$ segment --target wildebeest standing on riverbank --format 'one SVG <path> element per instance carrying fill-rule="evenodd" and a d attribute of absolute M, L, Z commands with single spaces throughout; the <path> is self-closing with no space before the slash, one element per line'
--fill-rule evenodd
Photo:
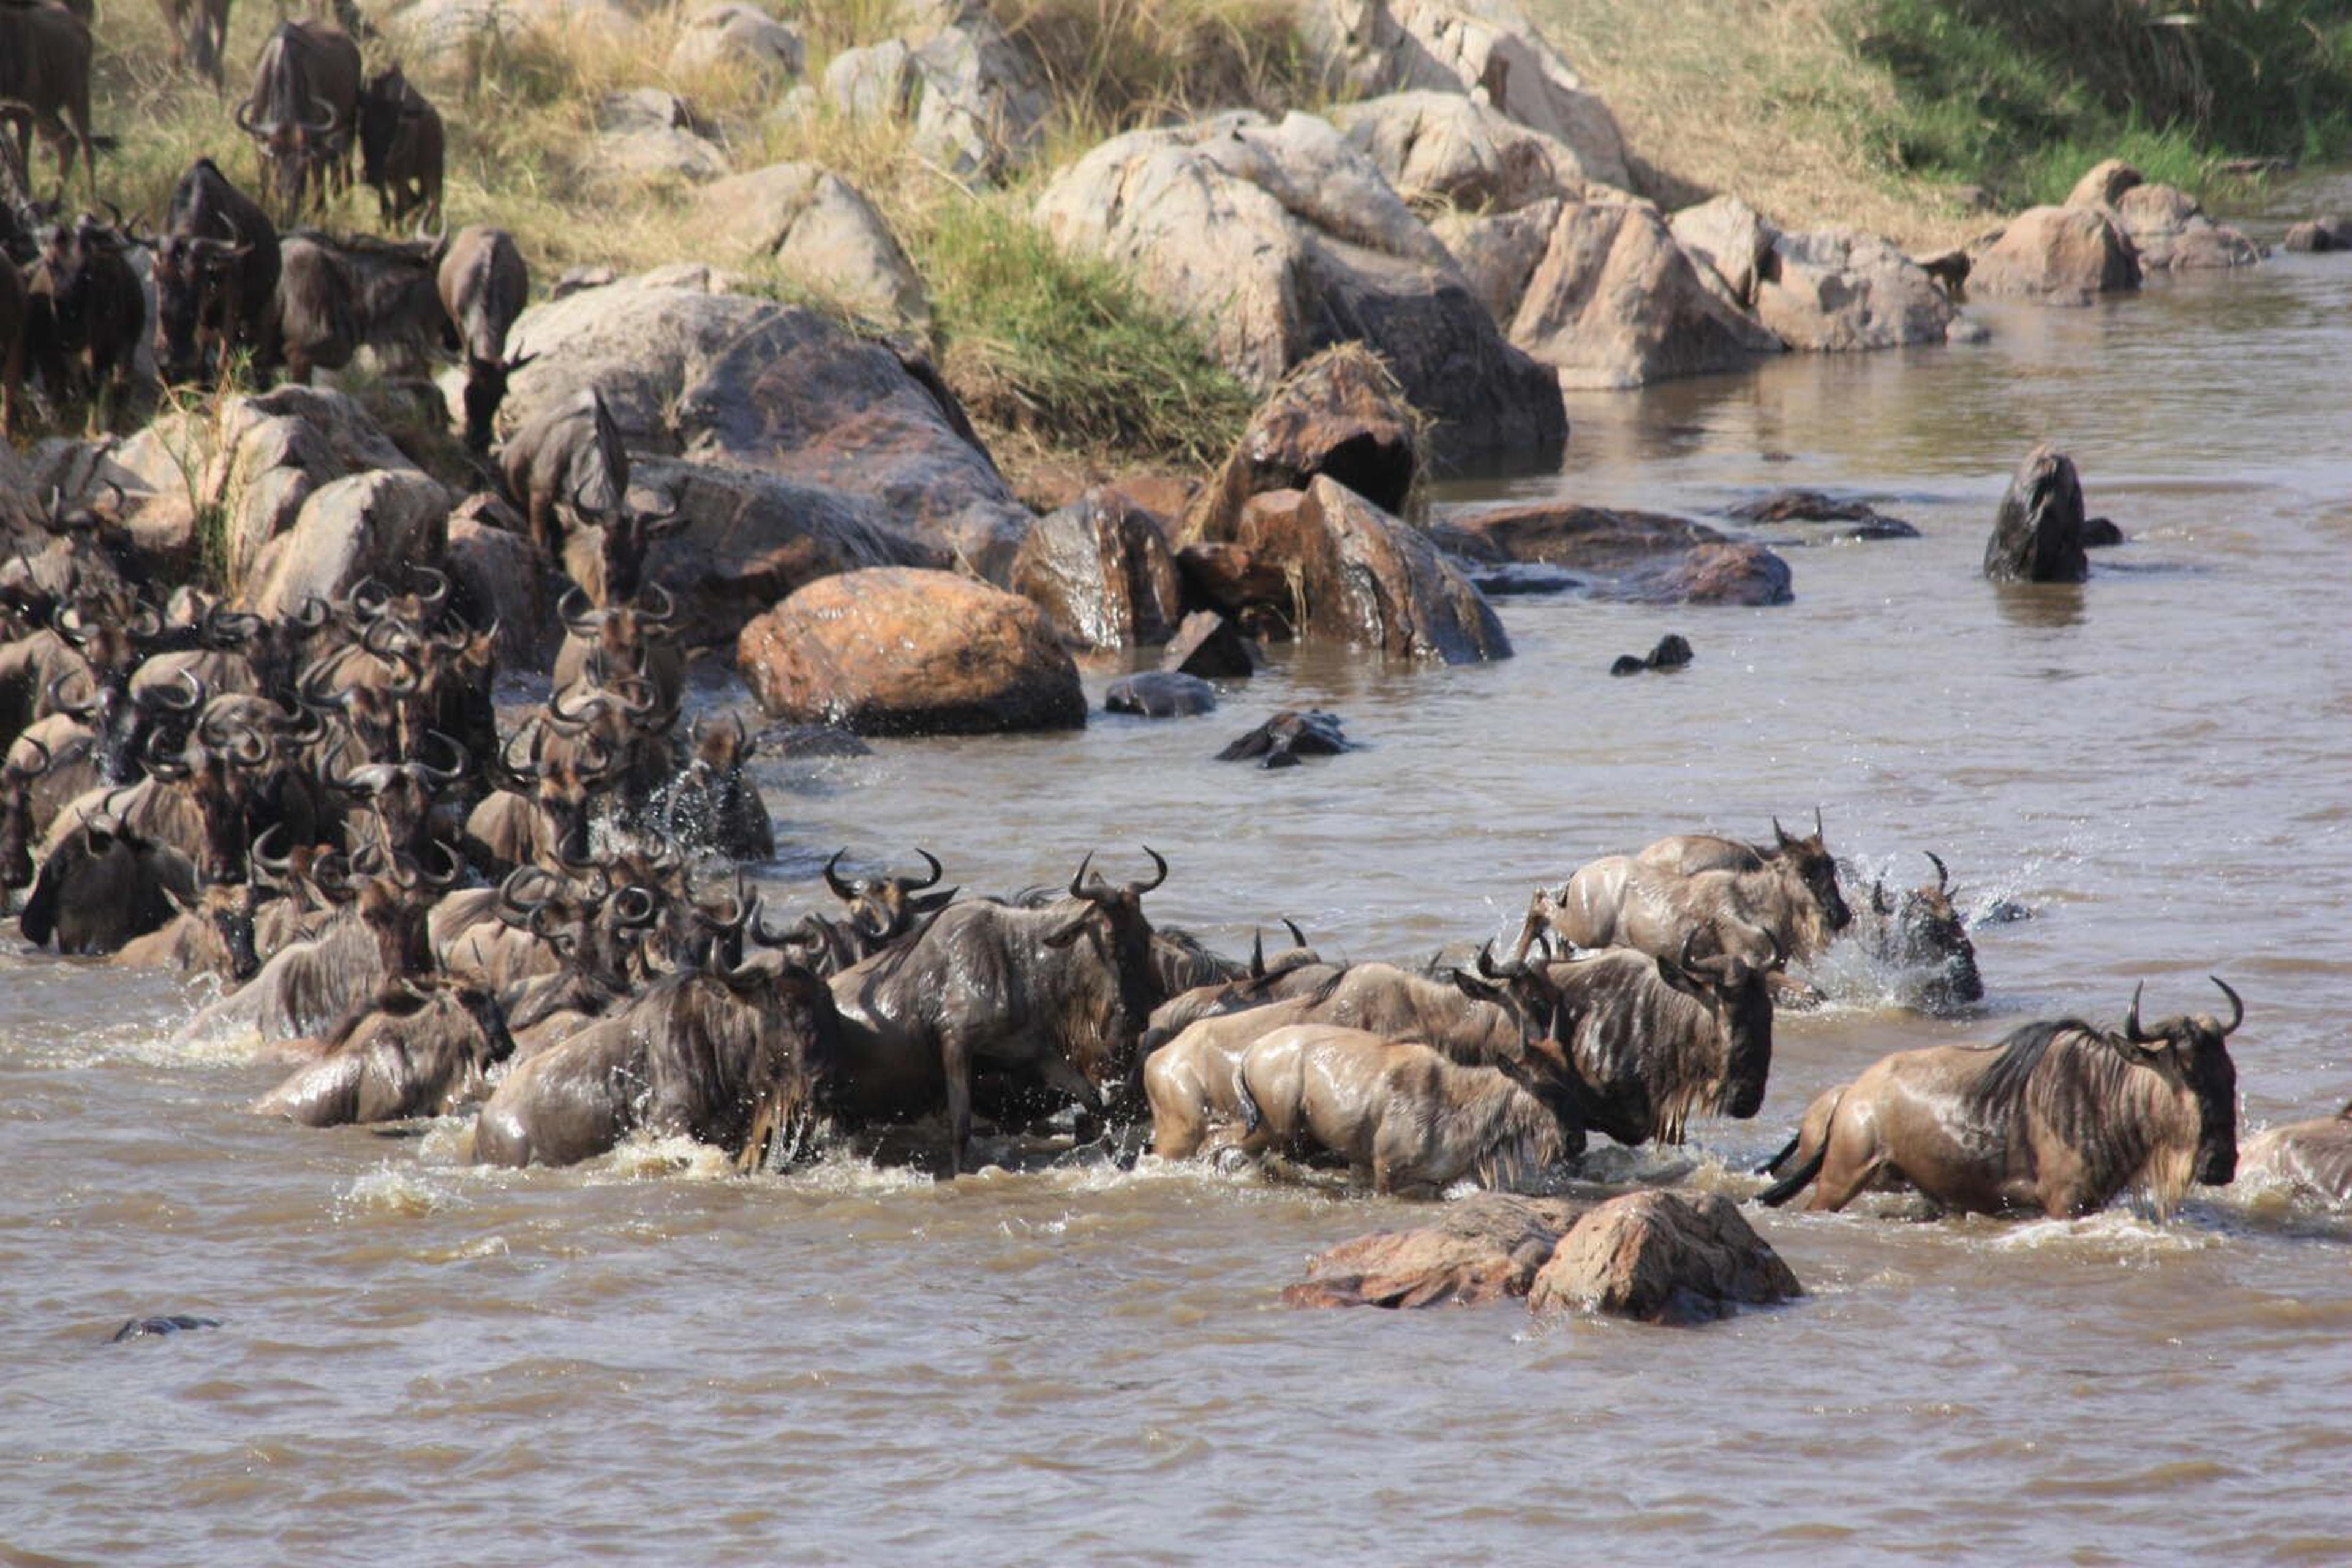
<path fill-rule="evenodd" d="M 18 162 L 29 174 L 31 141 L 36 127 L 45 131 L 58 146 L 60 187 L 69 184 L 76 149 L 81 153 L 87 197 L 95 202 L 95 141 L 89 127 L 92 38 L 87 20 L 61 5 L 9 0 L 0 4 L 0 104 L 16 106 L 0 117 L 0 130 L 13 118 L 18 128 Z"/>

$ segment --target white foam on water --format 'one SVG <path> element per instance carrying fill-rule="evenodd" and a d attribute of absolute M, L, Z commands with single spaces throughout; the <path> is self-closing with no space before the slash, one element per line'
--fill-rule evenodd
<path fill-rule="evenodd" d="M 465 1206 L 467 1200 L 436 1172 L 413 1163 L 404 1165 L 388 1163 L 351 1180 L 337 1195 L 335 1209 L 339 1221 L 369 1215 L 421 1216 Z"/>

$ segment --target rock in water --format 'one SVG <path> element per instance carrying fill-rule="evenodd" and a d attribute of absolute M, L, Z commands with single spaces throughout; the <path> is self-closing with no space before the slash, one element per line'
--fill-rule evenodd
<path fill-rule="evenodd" d="M 2059 305 L 2088 305 L 2101 293 L 2137 289 L 2142 273 L 2129 239 L 2103 212 L 2089 207 L 2042 207 L 2031 208 L 2012 220 L 1998 239 L 1972 261 L 1968 286 L 1971 295 L 2020 297 Z"/>
<path fill-rule="evenodd" d="M 1130 675 L 1114 682 L 1106 692 L 1105 710 L 1157 719 L 1202 715 L 1215 710 L 1215 693 L 1206 679 L 1177 671 L 1150 671 Z"/>
<path fill-rule="evenodd" d="M 1307 1279 L 1284 1290 L 1283 1300 L 1291 1307 L 1373 1307 L 1397 1309 L 1448 1305 L 1477 1305 L 1526 1295 L 1545 1261 L 1588 1206 L 1573 1200 L 1485 1193 L 1441 1205 L 1435 1225 L 1406 1231 L 1376 1233 L 1339 1243 L 1309 1261 Z"/>
<path fill-rule="evenodd" d="M 1195 499 L 1176 535 L 1178 543 L 1229 543 L 1238 537 L 1243 511 L 1250 497 L 1273 491 L 1304 489 L 1318 477 L 1328 477 L 1386 510 L 1402 513 L 1422 472 L 1417 416 L 1395 379 L 1378 357 L 1355 344 L 1328 350 L 1303 363 L 1260 405 L 1210 484 Z"/>
<path fill-rule="evenodd" d="M 1738 1305 L 1776 1303 L 1804 1294 L 1801 1284 L 1769 1244 L 1758 1236 L 1730 1200 L 1716 1193 L 1690 1197 L 1654 1189 L 1611 1199 L 1584 1216 L 1561 1240 L 1535 1279 L 1528 1297 L 1531 1310 L 1574 1309 L 1661 1324 L 1689 1324 L 1727 1316 Z"/>
<path fill-rule="evenodd" d="M 1226 617 L 1213 611 L 1202 610 L 1187 614 L 1163 656 L 1161 668 L 1207 679 L 1251 678 L 1261 661 L 1255 646 Z"/>
<path fill-rule="evenodd" d="M 1685 668 L 1694 660 L 1694 652 L 1689 643 L 1678 634 L 1666 634 L 1647 656 L 1621 655 L 1611 667 L 1612 676 L 1631 676 L 1651 670 L 1665 672 Z"/>
<path fill-rule="evenodd" d="M 1108 488 L 1098 488 L 1037 521 L 1015 557 L 1009 585 L 1039 605 L 1066 639 L 1089 648 L 1115 648 L 1169 641 L 1181 615 L 1181 586 L 1176 562 L 1158 520 Z"/>
<path fill-rule="evenodd" d="M 1260 759 L 1260 767 L 1269 769 L 1298 765 L 1302 756 L 1336 754 L 1354 748 L 1344 737 L 1338 716 L 1319 710 L 1284 710 L 1229 744 L 1216 755 L 1219 761 Z"/>
<path fill-rule="evenodd" d="M 1983 560 L 1983 574 L 1995 582 L 2082 583 L 2088 577 L 2088 563 L 2084 550 L 2084 504 L 2075 468 L 2066 455 L 2046 441 L 2033 448 L 2016 471 L 2001 501 Z"/>
<path fill-rule="evenodd" d="M 1841 525 L 1836 536 L 1862 540 L 1918 538 L 1919 531 L 1910 523 L 1887 515 L 1859 500 L 1840 500 L 1820 491 L 1787 489 L 1731 508 L 1727 515 L 1738 521 L 1753 524 L 1813 523 Z"/>
<path fill-rule="evenodd" d="M 1042 614 L 1026 599 L 951 574 L 909 568 L 877 568 L 830 576 L 810 584 L 744 628 L 738 647 L 739 665 L 767 711 L 782 719 L 839 725 L 860 734 L 975 733 L 1083 727 L 1087 705 L 1075 666 Z"/>
<path fill-rule="evenodd" d="M 184 1314 L 128 1320 L 109 1342 L 118 1343 L 141 1338 L 167 1336 L 173 1333 L 222 1326 L 219 1320 Z"/>

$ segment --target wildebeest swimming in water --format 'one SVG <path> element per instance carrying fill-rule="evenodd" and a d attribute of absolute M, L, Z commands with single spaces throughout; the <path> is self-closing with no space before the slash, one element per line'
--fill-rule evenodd
<path fill-rule="evenodd" d="M 2068 456 L 2046 441 L 2030 452 L 2012 478 L 1998 510 L 1983 560 L 1983 575 L 1996 582 L 2083 583 L 2088 576 L 2084 504 L 2076 469 Z"/>
<path fill-rule="evenodd" d="M 1342 733 L 1339 716 L 1319 710 L 1284 710 L 1229 744 L 1217 754 L 1218 761 L 1258 759 L 1260 767 L 1269 769 L 1298 765 L 1302 756 L 1336 754 L 1354 748 Z"/>
<path fill-rule="evenodd" d="M 1651 671 L 1669 672 L 1687 667 L 1694 660 L 1694 652 L 1688 641 L 1677 634 L 1668 634 L 1661 638 L 1648 656 L 1622 655 L 1612 665 L 1610 672 L 1612 676 L 1622 677 Z"/>
<path fill-rule="evenodd" d="M 2226 1024 L 2206 1015 L 2176 1016 L 2143 1028 L 2137 989 L 2120 1036 L 2072 1018 L 2027 1025 L 1990 1047 L 1936 1047 L 1886 1056 L 1853 1082 L 1821 1094 L 1808 1110 L 1798 1135 L 1766 1168 L 1774 1171 L 1793 1156 L 1797 1166 L 1759 1199 L 1778 1207 L 1817 1182 L 1809 1208 L 1834 1212 L 1871 1186 L 1912 1186 L 1941 1208 L 1984 1213 L 2033 1211 L 2062 1218 L 2097 1211 L 2127 1188 L 2140 1187 L 2160 1209 L 2175 1204 L 2192 1183 L 2226 1185 L 2237 1172 L 2235 1068 L 2225 1042 L 2243 1021 L 2244 1006 L 2235 992 L 2215 978 L 2233 1010 Z"/>
<path fill-rule="evenodd" d="M 2268 1129 L 2250 1140 L 2243 1149 L 2240 1170 L 2243 1175 L 2269 1177 L 2340 1202 L 2352 1198 L 2352 1103 L 2331 1117 L 2300 1121 Z"/>
<path fill-rule="evenodd" d="M 1984 991 L 1966 920 L 1953 902 L 1948 868 L 1938 856 L 1926 852 L 1937 873 L 1937 881 L 1906 890 L 1897 899 L 1888 894 L 1882 880 L 1873 881 L 1871 894 L 1853 928 L 1857 942 L 1874 963 L 1895 973 L 1906 1000 L 1929 1012 L 1948 1012 L 1980 1002 Z"/>

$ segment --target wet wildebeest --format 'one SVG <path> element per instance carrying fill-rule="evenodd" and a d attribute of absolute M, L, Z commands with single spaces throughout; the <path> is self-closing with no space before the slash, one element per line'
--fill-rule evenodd
<path fill-rule="evenodd" d="M 37 738 L 26 736 L 11 748 L 0 773 L 0 890 L 11 890 L 32 884 L 33 866 L 30 851 L 36 831 L 33 790 L 37 782 L 52 767 L 55 758 L 51 748 Z"/>
<path fill-rule="evenodd" d="M 656 796 L 651 815 L 666 840 L 682 847 L 700 847 L 735 860 L 765 861 L 775 855 L 772 824 L 748 768 L 756 747 L 739 713 L 698 727 L 687 768 Z"/>
<path fill-rule="evenodd" d="M 11 0 L 0 5 L 0 105 L 16 106 L 0 113 L 0 127 L 12 118 L 16 121 L 18 162 L 28 170 L 32 136 L 37 127 L 55 143 L 58 154 L 60 188 L 69 184 L 76 149 L 79 149 L 84 167 L 87 199 L 95 201 L 94 139 L 89 130 L 92 38 L 87 21 L 61 5 Z"/>
<path fill-rule="evenodd" d="M 2103 1207 L 2127 1188 L 2140 1188 L 2158 1208 L 2169 1208 L 2193 1183 L 2227 1184 L 2237 1171 L 2236 1074 L 2225 1042 L 2243 1020 L 2244 1008 L 2235 992 L 2215 978 L 2233 1010 L 2227 1024 L 2205 1015 L 2177 1016 L 2143 1028 L 2137 989 L 2121 1036 L 2071 1019 L 2027 1025 L 1990 1047 L 1936 1047 L 1885 1057 L 1850 1085 L 1829 1090 L 1809 1107 L 1798 1137 L 1768 1168 L 1796 1159 L 1791 1173 L 1759 1196 L 1775 1207 L 1818 1181 L 1809 1208 L 1834 1212 L 1869 1186 L 1909 1184 L 1941 1208 L 1990 1214 L 2035 1209 L 2053 1218 L 2079 1215 Z"/>
<path fill-rule="evenodd" d="M 1517 961 L 1548 940 L 1589 952 L 1621 946 L 1670 960 L 1680 955 L 1696 935 L 1713 952 L 1741 954 L 1760 967 L 1780 968 L 1789 951 L 1778 927 L 1803 923 L 1816 908 L 1808 894 L 1801 907 L 1785 897 L 1774 872 L 1705 871 L 1685 877 L 1625 856 L 1612 856 L 1583 866 L 1559 890 L 1538 889 L 1531 900 L 1512 956 Z"/>
<path fill-rule="evenodd" d="M 771 931 L 761 924 L 757 938 L 761 944 L 782 951 L 827 980 L 881 952 L 902 945 L 925 926 L 926 920 L 951 903 L 961 888 L 929 892 L 944 876 L 938 858 L 919 847 L 916 852 L 930 869 L 928 877 L 878 875 L 845 879 L 838 869 L 846 849 L 838 850 L 826 864 L 824 876 L 829 890 L 847 907 L 845 916 L 837 920 L 809 911 L 782 930 Z"/>
<path fill-rule="evenodd" d="M 2046 441 L 2030 452 L 2012 478 L 1999 509 L 1983 560 L 1983 574 L 1995 582 L 2081 583 L 2088 577 L 2088 563 L 2084 547 L 2084 504 L 2075 467 L 2066 455 Z"/>
<path fill-rule="evenodd" d="M 567 585 L 556 606 L 567 634 L 554 661 L 551 677 L 555 689 L 567 689 L 584 679 L 610 689 L 626 677 L 640 677 L 651 685 L 662 708 L 674 710 L 681 700 L 687 660 L 672 628 L 677 603 L 657 582 L 647 586 L 645 595 L 608 600 L 606 608 L 595 608 L 577 584 Z"/>
<path fill-rule="evenodd" d="M 835 977 L 831 984 L 842 1018 L 842 1052 L 835 1103 L 856 1120 L 898 1120 L 929 1111 L 944 1098 L 950 1123 L 951 1170 L 960 1173 L 968 1163 L 974 1067 L 985 1064 L 1031 1076 L 1098 1114 L 1105 1095 L 1129 1084 L 1134 1045 L 1158 996 L 1142 897 L 1165 881 L 1167 861 L 1147 847 L 1157 871 L 1151 879 L 1112 886 L 1082 863 L 1064 899 L 1036 910 L 991 902 L 954 905 L 940 911 L 926 934 L 910 948 L 879 954 Z"/>
<path fill-rule="evenodd" d="M 515 1067 L 483 1107 L 477 1122 L 474 1156 L 480 1163 L 566 1165 L 607 1151 L 635 1128 L 687 1137 L 727 1150 L 747 1169 L 761 1162 L 770 1138 L 808 1120 L 817 1106 L 838 1045 L 838 1022 L 826 984 L 799 966 L 758 960 L 740 967 L 718 963 L 657 982 L 630 1006 Z"/>
<path fill-rule="evenodd" d="M 526 266 L 509 233 L 499 228 L 471 225 L 454 235 L 439 268 L 437 285 L 442 306 L 466 360 L 467 378 L 464 394 L 465 439 L 469 452 L 486 456 L 490 447 L 496 415 L 504 399 L 509 376 L 530 362 L 531 355 L 506 356 L 506 334 L 528 304 L 529 279 Z"/>
<path fill-rule="evenodd" d="M 225 51 L 230 0 L 159 0 L 172 40 L 172 64 L 174 69 L 188 68 L 213 80 L 217 90 L 225 82 Z"/>
<path fill-rule="evenodd" d="M 2247 1142 L 2239 1169 L 2243 1175 L 2266 1177 L 2315 1192 L 2338 1203 L 2352 1197 L 2352 1103 L 2333 1116 L 2269 1128 Z"/>
<path fill-rule="evenodd" d="M 1528 1089 L 1497 1067 L 1462 1067 L 1423 1044 L 1391 1041 L 1361 1030 L 1311 1025 L 1280 1028 L 1258 1039 L 1244 1053 L 1239 1072 L 1245 1136 L 1239 1146 L 1244 1152 L 1282 1146 L 1326 1149 L 1347 1159 L 1353 1173 L 1382 1194 L 1402 1190 L 1433 1193 L 1467 1175 L 1490 1187 L 1513 1187 L 1538 1177 L 1562 1159 L 1561 1130 L 1551 1112 Z"/>
<path fill-rule="evenodd" d="M 1827 849 L 1821 815 L 1817 809 L 1815 833 L 1801 837 L 1790 835 L 1773 818 L 1774 841 L 1770 845 L 1751 844 L 1715 835 L 1677 835 L 1652 843 L 1634 857 L 1640 863 L 1686 877 L 1715 870 L 1737 873 L 1744 879 L 1737 887 L 1740 910 L 1754 923 L 1776 933 L 1790 959 L 1799 961 L 1816 955 L 1853 918 L 1843 893 L 1836 858 Z"/>
<path fill-rule="evenodd" d="M 285 237 L 278 293 L 280 346 L 289 380 L 306 385 L 314 368 L 340 370 L 348 366 L 360 346 L 373 346 L 419 361 L 443 320 L 434 281 L 442 253 L 440 240 L 393 242 L 356 236 L 340 239 L 305 229 Z"/>
<path fill-rule="evenodd" d="M 263 894 L 249 882 L 207 884 L 194 901 L 166 890 L 179 915 L 170 924 L 129 942 L 113 954 L 112 963 L 124 967 L 155 966 L 216 974 L 238 985 L 250 979 L 261 964 L 256 936 L 256 911 Z"/>
<path fill-rule="evenodd" d="M 256 142 L 257 155 L 286 223 L 299 220 L 314 184 L 322 196 L 331 188 L 348 188 L 362 71 L 360 51 L 348 35 L 326 22 L 283 22 L 266 42 L 257 60 L 252 93 L 233 111 L 236 125 Z"/>
<path fill-rule="evenodd" d="M 553 560 L 563 557 L 563 531 L 558 508 L 566 508 L 583 521 L 616 519 L 625 512 L 630 465 L 619 429 L 599 391 L 593 385 L 543 409 L 504 443 L 499 460 L 511 502 L 525 512 L 531 539 Z"/>
<path fill-rule="evenodd" d="M 184 381 L 226 364 L 228 354 L 241 348 L 252 351 L 257 366 L 266 370 L 276 363 L 277 321 L 276 300 L 281 261 L 278 230 L 257 204 L 235 187 L 207 157 L 194 163 L 174 188 L 154 258 L 156 358 L 167 380 Z"/>
<path fill-rule="evenodd" d="M 489 1072 L 513 1054 L 514 1046 L 499 1003 L 486 986 L 445 982 L 425 987 L 405 980 L 373 1008 L 351 1015 L 334 1036 L 320 1042 L 320 1054 L 253 1104 L 254 1112 L 320 1127 L 447 1114 L 488 1093 Z"/>
<path fill-rule="evenodd" d="M 110 797 L 105 809 L 82 815 L 45 859 L 20 918 L 21 934 L 37 948 L 55 943 L 61 954 L 113 953 L 133 938 L 166 925 L 177 915 L 172 895 L 189 901 L 196 898 L 198 879 L 194 862 L 173 847 L 151 841 L 124 825 L 112 809 L 117 797 Z"/>
<path fill-rule="evenodd" d="M 112 389 L 131 370 L 146 322 L 145 298 L 138 275 L 123 254 L 128 239 L 86 213 L 72 226 L 57 225 L 46 237 L 28 283 L 35 363 L 54 401 L 78 397 L 96 398 Z"/>
<path fill-rule="evenodd" d="M 1937 881 L 1905 891 L 1897 900 L 1876 880 L 1855 928 L 1858 942 L 1875 963 L 1895 973 L 1917 1006 L 1938 1014 L 1971 1005 L 1983 998 L 1983 987 L 1967 923 L 1951 900 L 1948 873 L 1940 857 L 1927 852 L 1937 872 Z"/>
<path fill-rule="evenodd" d="M 444 175 L 444 132 L 441 119 L 430 102 L 408 81 L 397 64 L 366 81 L 357 110 L 362 181 L 378 193 L 381 218 L 387 226 L 405 226 L 413 213 L 437 227 L 441 218 Z"/>

